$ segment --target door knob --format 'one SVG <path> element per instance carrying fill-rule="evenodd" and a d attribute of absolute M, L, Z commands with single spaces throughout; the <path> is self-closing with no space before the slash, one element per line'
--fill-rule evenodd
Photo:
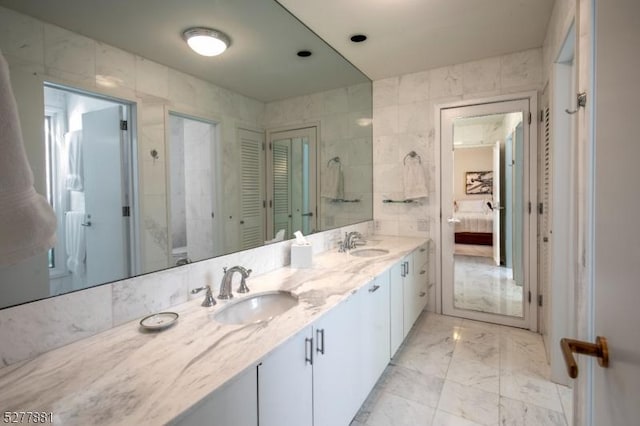
<path fill-rule="evenodd" d="M 460 219 L 451 217 L 447 219 L 447 222 L 450 223 L 460 223 L 461 221 Z"/>
<path fill-rule="evenodd" d="M 568 373 L 571 378 L 577 378 L 578 374 L 578 367 L 574 357 L 573 353 L 583 354 L 586 355 L 598 357 L 598 364 L 604 368 L 607 368 L 609 363 L 609 358 L 607 342 L 606 338 L 597 335 L 595 344 L 587 342 L 565 338 L 561 339 L 560 343 L 563 355 L 567 368 Z"/>

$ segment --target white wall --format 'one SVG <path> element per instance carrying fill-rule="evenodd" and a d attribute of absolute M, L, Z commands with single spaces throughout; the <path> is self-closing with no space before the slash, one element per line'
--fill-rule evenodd
<path fill-rule="evenodd" d="M 454 154 L 454 200 L 475 199 L 487 199 L 492 197 L 486 194 L 466 194 L 466 173 L 476 171 L 491 171 L 493 168 L 493 147 L 489 146 L 485 147 L 465 148 L 456 147 Z"/>

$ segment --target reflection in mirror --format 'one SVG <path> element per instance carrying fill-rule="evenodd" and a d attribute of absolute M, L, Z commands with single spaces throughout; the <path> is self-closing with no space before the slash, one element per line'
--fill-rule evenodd
<path fill-rule="evenodd" d="M 80 289 L 131 276 L 135 258 L 130 252 L 136 233 L 130 218 L 130 207 L 136 203 L 130 196 L 132 177 L 136 171 L 131 166 L 132 144 L 128 134 L 121 130 L 121 123 L 127 122 L 129 105 L 125 103 L 66 89 L 60 86 L 45 85 L 44 89 L 45 159 L 47 197 L 54 208 L 58 222 L 56 245 L 48 252 L 50 287 L 55 294 Z"/>
<path fill-rule="evenodd" d="M 519 317 L 523 317 L 523 192 L 524 148 L 522 112 L 455 119 L 453 127 L 454 149 L 454 216 L 455 220 L 454 285 L 454 304 L 455 308 Z"/>
<path fill-rule="evenodd" d="M 293 238 L 293 232 L 300 230 L 305 235 L 316 231 L 316 221 L 317 215 L 316 204 L 316 170 L 317 166 L 316 139 L 316 126 L 288 131 L 270 133 L 269 148 L 271 159 L 267 180 L 271 185 L 273 203 L 272 224 L 268 234 L 275 240 L 279 240 Z"/>
<path fill-rule="evenodd" d="M 218 221 L 215 214 L 222 190 L 217 174 L 219 167 L 219 161 L 216 124 L 170 112 L 169 117 L 169 176 L 170 231 L 171 263 L 178 266 L 199 260 L 210 258 L 222 252 L 222 238 Z"/>
<path fill-rule="evenodd" d="M 290 235 L 299 228 L 306 234 L 372 219 L 371 81 L 274 1 L 256 0 L 217 2 L 190 0 L 181 2 L 72 0 L 0 0 L 0 48 L 9 64 L 26 150 L 38 192 L 48 195 L 58 215 L 58 243 L 50 252 L 0 270 L 0 308 L 261 245 Z M 315 139 L 295 136 L 289 141 L 290 168 L 280 171 L 291 179 L 276 191 L 265 173 L 273 168 L 264 136 L 315 126 Z M 215 58 L 198 57 L 181 38 L 183 29 L 201 23 L 224 30 L 233 39 L 229 49 Z M 344 200 L 321 197 L 330 175 L 326 163 L 339 156 L 345 186 Z M 71 175 L 83 175 L 82 187 L 66 186 Z M 275 223 L 275 207 L 285 209 L 285 222 Z M 304 60 L 294 54 L 303 47 L 314 54 Z M 274 202 L 277 195 L 289 197 L 286 203 Z M 276 150 L 284 149 L 285 142 L 276 143 Z"/>

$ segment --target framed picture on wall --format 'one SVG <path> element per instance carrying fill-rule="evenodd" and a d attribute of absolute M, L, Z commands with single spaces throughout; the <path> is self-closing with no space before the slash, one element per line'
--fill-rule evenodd
<path fill-rule="evenodd" d="M 475 171 L 473 172 L 466 172 L 466 194 L 470 195 L 479 194 L 493 194 L 493 171 Z"/>

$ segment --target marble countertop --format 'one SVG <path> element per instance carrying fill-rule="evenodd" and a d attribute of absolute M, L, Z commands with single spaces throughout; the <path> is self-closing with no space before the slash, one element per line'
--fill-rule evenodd
<path fill-rule="evenodd" d="M 422 238 L 372 236 L 368 248 L 388 249 L 390 253 L 372 258 L 361 258 L 333 250 L 315 256 L 313 269 L 295 269 L 287 267 L 247 279 L 250 295 L 271 290 L 287 290 L 299 297 L 298 305 L 268 321 L 245 325 L 227 325 L 216 322 L 212 315 L 228 302 L 220 301 L 212 308 L 200 307 L 201 297 L 169 309 L 180 314 L 179 322 L 164 331 L 149 333 L 141 332 L 137 320 L 41 355 L 0 369 L 0 411 L 24 411 L 53 412 L 54 423 L 63 425 L 82 424 L 162 424 L 175 420 L 230 379 L 248 368 L 252 368 L 271 351 L 335 306 L 424 242 Z M 246 295 L 235 294 L 235 301 Z"/>

